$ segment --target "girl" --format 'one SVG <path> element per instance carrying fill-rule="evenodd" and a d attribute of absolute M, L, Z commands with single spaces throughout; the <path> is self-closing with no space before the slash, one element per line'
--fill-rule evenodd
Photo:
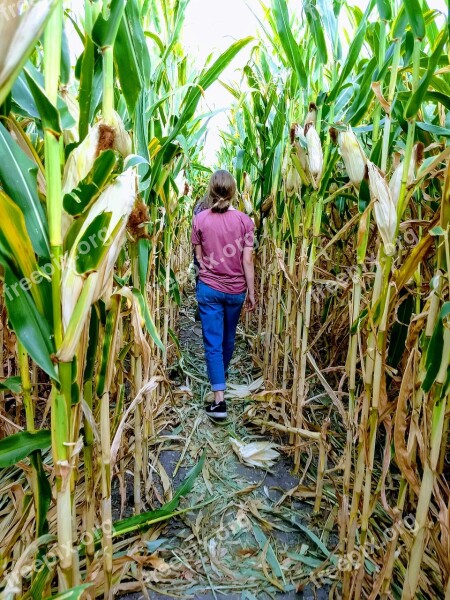
<path fill-rule="evenodd" d="M 254 225 L 252 220 L 245 214 L 233 208 L 232 203 L 236 193 L 236 183 L 229 171 L 219 170 L 211 178 L 207 195 L 210 208 L 196 215 L 193 222 L 192 241 L 200 268 L 196 292 L 202 326 L 204 347 L 208 374 L 215 400 L 206 408 L 206 413 L 214 420 L 221 421 L 227 419 L 227 410 L 224 398 L 226 373 L 234 350 L 236 331 L 242 308 L 247 294 L 247 310 L 252 311 L 255 307 L 253 249 L 254 241 Z"/>

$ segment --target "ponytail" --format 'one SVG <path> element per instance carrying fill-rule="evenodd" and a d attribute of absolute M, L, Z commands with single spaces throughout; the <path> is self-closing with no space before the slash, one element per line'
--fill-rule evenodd
<path fill-rule="evenodd" d="M 209 203 L 212 212 L 217 213 L 224 213 L 229 209 L 236 194 L 236 183 L 233 176 L 227 170 L 220 170 L 215 172 L 211 178 L 208 191 Z"/>

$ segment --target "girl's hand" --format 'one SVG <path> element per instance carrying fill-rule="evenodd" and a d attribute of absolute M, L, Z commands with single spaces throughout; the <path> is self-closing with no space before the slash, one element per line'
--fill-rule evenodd
<path fill-rule="evenodd" d="M 246 312 L 252 312 L 255 310 L 256 306 L 256 301 L 255 294 L 253 293 L 248 293 L 246 300 L 245 308 Z"/>

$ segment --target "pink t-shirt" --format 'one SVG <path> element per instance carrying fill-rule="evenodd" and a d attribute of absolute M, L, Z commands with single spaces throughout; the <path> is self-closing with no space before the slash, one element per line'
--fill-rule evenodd
<path fill-rule="evenodd" d="M 254 224 L 249 216 L 237 210 L 231 209 L 224 213 L 213 213 L 209 208 L 194 217 L 192 233 L 192 244 L 202 246 L 203 259 L 199 275 L 200 281 L 215 289 L 226 293 L 237 294 L 245 292 L 247 287 L 243 265 L 243 247 L 254 247 Z"/>

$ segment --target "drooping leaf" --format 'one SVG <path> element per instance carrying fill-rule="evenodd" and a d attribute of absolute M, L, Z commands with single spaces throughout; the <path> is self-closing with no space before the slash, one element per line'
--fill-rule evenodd
<path fill-rule="evenodd" d="M 154 322 L 151 316 L 149 311 L 148 306 L 141 292 L 136 287 L 132 291 L 134 296 L 137 300 L 139 304 L 140 310 L 146 325 L 146 327 L 151 337 L 155 343 L 161 350 L 163 352 L 165 352 L 165 348 L 159 336 Z"/>
<path fill-rule="evenodd" d="M 87 584 L 83 584 L 70 589 L 54 596 L 46 598 L 46 600 L 80 600 L 84 594 L 86 590 L 92 586 L 92 582 Z"/>
<path fill-rule="evenodd" d="M 6 268 L 5 275 L 5 294 L 5 302 L 11 324 L 18 338 L 33 360 L 54 380 L 58 381 L 58 377 L 51 358 L 55 351 L 52 335 L 47 321 L 42 317 L 29 293 L 23 289 L 19 280 L 10 268 Z"/>
<path fill-rule="evenodd" d="M 25 11 L 20 11 L 16 8 L 12 17 L 8 18 L 4 15 L 0 21 L 0 39 L 2 39 L 0 57 L 0 105 L 2 105 L 9 93 L 15 80 L 26 62 L 42 32 L 56 4 L 56 0 L 43 0 L 31 4 Z M 5 12 L 9 6 L 3 6 Z"/>
<path fill-rule="evenodd" d="M 134 516 L 115 523 L 113 529 L 113 537 L 120 536 L 138 529 L 148 527 L 151 523 L 170 518 L 173 512 L 177 509 L 180 499 L 188 494 L 192 489 L 196 479 L 202 470 L 206 455 L 206 452 L 204 452 L 198 463 L 188 474 L 183 483 L 174 495 L 171 501 L 166 504 L 160 509 Z"/>
<path fill-rule="evenodd" d="M 0 391 L 8 390 L 16 394 L 21 393 L 21 380 L 20 376 L 14 376 L 6 379 L 0 380 Z"/>
<path fill-rule="evenodd" d="M 49 430 L 41 430 L 35 432 L 23 431 L 6 437 L 0 440 L 0 468 L 6 468 L 14 465 L 28 457 L 29 455 L 37 450 L 47 450 L 51 445 L 51 435 Z"/>
<path fill-rule="evenodd" d="M 0 213 L 2 216 L 2 220 L 0 228 L 0 259 L 21 279 L 23 288 L 30 289 L 34 300 L 39 311 L 44 315 L 44 300 L 42 294 L 42 290 L 37 283 L 39 275 L 38 270 L 38 266 L 32 246 L 26 230 L 25 222 L 23 214 L 18 206 L 2 191 L 0 191 Z M 5 288 L 6 296 L 11 290 L 8 292 Z"/>
<path fill-rule="evenodd" d="M 425 36 L 426 32 L 425 27 L 425 23 L 421 6 L 419 0 L 403 0 L 402 4 L 403 4 L 409 22 L 414 35 L 417 39 L 422 40 Z"/>
<path fill-rule="evenodd" d="M 122 91 L 126 100 L 129 114 L 133 115 L 135 111 L 136 105 L 142 89 L 146 82 L 150 81 L 150 58 L 145 38 L 140 21 L 139 9 L 136 0 L 128 0 L 124 16 L 120 24 L 116 40 L 114 46 L 114 55 Z"/>
<path fill-rule="evenodd" d="M 168 143 L 175 139 L 181 130 L 190 120 L 194 115 L 201 97 L 205 90 L 211 86 L 219 77 L 225 69 L 242 49 L 244 47 L 252 41 L 253 37 L 247 37 L 232 44 L 214 63 L 208 70 L 206 70 L 190 89 L 183 100 L 182 105 L 182 111 L 175 126 L 167 140 Z"/>
<path fill-rule="evenodd" d="M 37 107 L 42 123 L 43 129 L 49 131 L 57 136 L 61 134 L 62 130 L 59 113 L 56 107 L 49 100 L 45 91 L 33 78 L 29 72 L 25 69 L 25 74 L 27 82 Z"/>
<path fill-rule="evenodd" d="M 50 249 L 48 237 L 48 229 L 46 217 L 38 196 L 37 183 L 37 165 L 22 151 L 2 124 L 0 122 L 0 179 L 3 189 L 8 195 L 20 208 L 24 217 L 27 231 L 34 249 L 37 255 L 46 259 L 50 258 Z"/>

